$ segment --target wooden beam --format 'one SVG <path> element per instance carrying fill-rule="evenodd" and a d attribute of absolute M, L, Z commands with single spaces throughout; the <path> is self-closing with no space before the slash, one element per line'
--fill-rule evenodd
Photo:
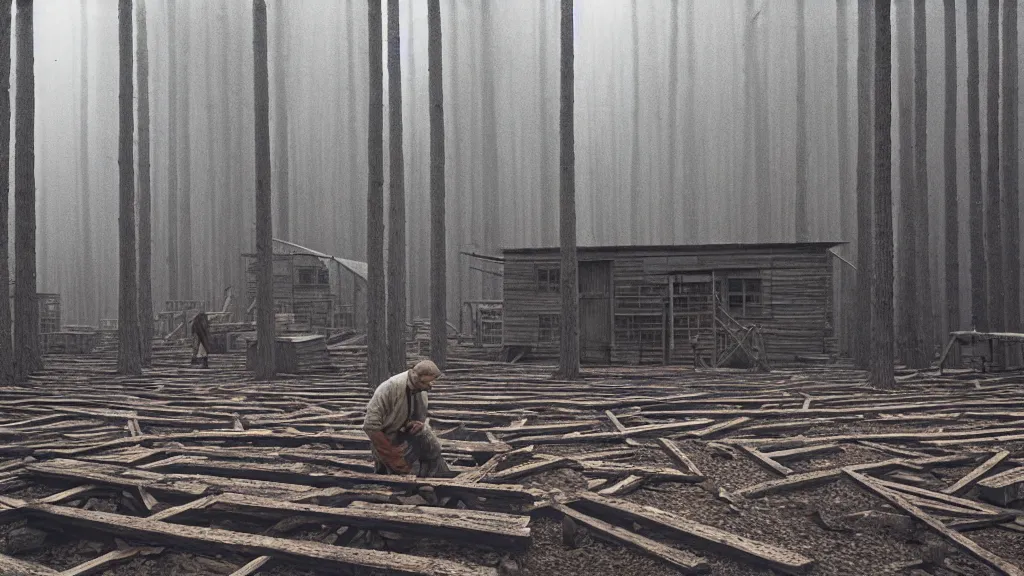
<path fill-rule="evenodd" d="M 604 496 L 619 496 L 628 494 L 642 487 L 646 480 L 643 476 L 630 475 L 611 486 L 601 490 L 597 493 Z"/>
<path fill-rule="evenodd" d="M 622 424 L 614 414 L 610 410 L 606 410 L 605 414 L 617 430 L 625 435 L 627 431 L 627 427 Z M 623 441 L 629 446 L 635 447 L 640 445 L 640 443 L 626 436 Z"/>
<path fill-rule="evenodd" d="M 141 518 L 41 504 L 26 504 L 26 513 L 48 521 L 69 524 L 138 541 L 150 542 L 207 551 L 221 552 L 225 550 L 248 555 L 264 555 L 320 570 L 351 570 L 355 569 L 389 571 L 401 574 L 431 576 L 496 576 L 495 568 L 472 566 L 441 559 L 419 557 L 396 553 L 333 546 L 314 542 L 293 540 L 201 527 L 172 524 Z"/>
<path fill-rule="evenodd" d="M 552 508 L 572 520 L 587 527 L 597 536 L 615 543 L 631 547 L 650 557 L 662 561 L 685 574 L 702 574 L 710 571 L 710 566 L 704 559 L 682 550 L 677 549 L 636 534 L 580 512 L 561 504 L 556 504 Z"/>
<path fill-rule="evenodd" d="M 892 505 L 908 514 L 929 527 L 962 551 L 974 557 L 995 570 L 1000 574 L 1007 576 L 1024 576 L 1024 571 L 996 555 L 983 548 L 968 538 L 944 525 L 940 520 L 926 513 L 898 493 L 881 485 L 874 479 L 847 468 L 843 472 L 863 487 L 881 497 Z"/>
<path fill-rule="evenodd" d="M 674 441 L 666 438 L 658 438 L 656 441 L 674 463 L 679 466 L 682 472 L 703 478 L 705 478 L 705 476 Z"/>
<path fill-rule="evenodd" d="M 751 417 L 741 416 L 730 420 L 721 422 L 702 429 L 686 433 L 682 435 L 683 437 L 704 438 L 708 438 L 723 431 L 731 429 L 741 425 L 751 420 Z"/>
<path fill-rule="evenodd" d="M 1016 500 L 1024 498 L 1024 466 L 1008 470 L 999 474 L 984 479 L 978 482 L 980 497 L 987 501 L 1004 506 Z"/>
<path fill-rule="evenodd" d="M 985 475 L 1009 456 L 1011 452 L 1003 450 L 997 453 L 952 485 L 942 490 L 943 494 L 956 495 L 960 495 L 966 492 Z"/>
<path fill-rule="evenodd" d="M 0 554 L 0 574 L 7 576 L 59 576 L 60 573 L 43 565 Z"/>
<path fill-rule="evenodd" d="M 780 464 L 770 457 L 755 448 L 744 444 L 740 444 L 739 448 L 749 455 L 752 459 L 763 467 L 769 470 L 784 476 L 788 476 L 793 474 L 793 470 Z"/>
<path fill-rule="evenodd" d="M 262 568 L 271 560 L 271 556 L 260 556 L 251 561 L 228 576 L 250 576 L 256 573 Z"/>
<path fill-rule="evenodd" d="M 540 455 L 540 457 L 530 462 L 518 465 L 499 472 L 492 472 L 486 475 L 482 481 L 488 483 L 510 483 L 527 476 L 561 468 L 567 468 L 582 469 L 581 464 L 569 458 L 563 457 L 553 457 L 544 455 Z"/>
<path fill-rule="evenodd" d="M 760 452 L 765 456 L 776 461 L 781 460 L 798 458 L 838 452 L 844 451 L 838 444 L 828 443 L 774 451 Z"/>
<path fill-rule="evenodd" d="M 582 491 L 574 505 L 601 514 L 607 514 L 649 526 L 657 530 L 669 532 L 690 544 L 771 568 L 785 574 L 806 574 L 814 564 L 812 560 L 792 551 L 754 540 L 689 520 L 656 508 L 636 504 L 622 500 L 609 498 Z"/>
<path fill-rule="evenodd" d="M 60 576 L 89 576 L 102 573 L 112 566 L 140 555 L 145 556 L 154 555 L 162 553 L 164 549 L 157 547 L 132 547 L 120 550 L 115 550 L 89 561 L 64 571 L 60 573 Z"/>

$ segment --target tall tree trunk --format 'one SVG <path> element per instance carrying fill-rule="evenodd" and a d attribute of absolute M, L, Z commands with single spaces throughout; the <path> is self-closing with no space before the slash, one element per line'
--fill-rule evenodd
<path fill-rule="evenodd" d="M 668 192 L 663 217 L 668 236 L 664 241 L 673 244 L 677 243 L 677 197 L 681 192 L 678 173 L 679 153 L 678 93 L 679 89 L 679 29 L 680 25 L 679 0 L 672 0 L 669 24 L 671 28 L 669 46 L 670 50 L 669 65 L 669 102 L 668 106 L 669 120 L 668 136 L 669 140 L 668 159 L 669 157 Z M 747 0 L 750 5 L 753 0 Z"/>
<path fill-rule="evenodd" d="M 356 0 L 350 0 L 349 7 L 349 15 L 345 17 L 345 30 L 347 45 L 347 81 L 348 95 L 347 128 L 348 132 L 346 145 L 348 149 L 349 190 L 350 198 L 356 198 L 355 194 L 358 187 L 359 179 L 356 167 L 359 163 L 358 149 L 356 145 L 358 120 L 357 115 L 358 98 L 356 74 L 356 48 L 354 24 L 356 11 Z M 349 213 L 350 243 L 350 257 L 359 260 L 366 260 L 366 250 L 365 246 L 366 236 L 365 226 L 366 222 L 357 209 L 350 209 Z M 357 202 L 352 201 L 351 205 L 355 206 Z"/>
<path fill-rule="evenodd" d="M 492 253 L 500 249 L 502 241 L 502 223 L 500 205 L 500 193 L 497 112 L 494 46 L 495 40 L 492 9 L 493 1 L 480 2 L 481 34 L 480 64 L 482 69 L 481 87 L 482 141 L 481 153 L 482 157 L 483 194 L 481 207 L 483 211 L 483 241 L 485 250 Z M 481 274 L 481 282 L 489 298 L 501 293 L 501 285 L 488 275 Z"/>
<path fill-rule="evenodd" d="M 805 0 L 797 0 L 796 62 L 796 184 L 794 205 L 795 215 L 795 238 L 797 242 L 805 242 L 810 239 L 808 217 L 808 161 L 806 119 L 807 115 L 806 98 L 807 87 L 806 72 L 806 13 Z"/>
<path fill-rule="evenodd" d="M 987 271 L 984 241 L 984 212 L 981 161 L 979 85 L 980 81 L 978 23 L 978 2 L 967 2 L 966 11 L 968 76 L 967 81 L 969 178 L 970 191 L 969 229 L 971 246 L 971 266 L 970 270 L 972 310 L 971 328 L 980 331 L 988 331 L 987 297 L 985 288 Z"/>
<path fill-rule="evenodd" d="M 138 264 L 139 286 L 139 311 L 141 338 L 141 361 L 144 366 L 150 366 L 152 357 L 152 343 L 154 332 L 154 308 L 152 294 L 152 228 L 150 122 L 148 34 L 147 17 L 145 0 L 138 0 L 136 12 L 137 26 L 138 129 L 138 146 L 139 188 L 138 213 L 139 257 Z"/>
<path fill-rule="evenodd" d="M 407 305 L 406 286 L 406 203 L 405 195 L 403 132 L 399 0 L 388 0 L 388 67 L 390 192 L 388 206 L 389 220 L 388 239 L 387 320 L 389 360 L 389 369 L 393 374 L 406 369 L 406 309 Z"/>
<path fill-rule="evenodd" d="M 191 187 L 192 183 L 191 160 L 191 76 L 188 69 L 184 69 L 179 76 L 182 86 L 179 99 L 179 110 L 181 123 L 181 176 L 179 193 L 180 211 L 180 230 L 179 235 L 180 249 L 180 286 L 184 299 L 195 299 L 197 295 L 195 289 L 193 278 L 193 253 L 191 205 Z M 191 3 L 184 7 L 186 28 L 180 39 L 181 43 L 184 47 L 184 62 L 191 63 Z"/>
<path fill-rule="evenodd" d="M 221 37 L 219 41 L 220 55 L 219 59 L 221 74 L 218 98 L 220 110 L 218 117 L 219 135 L 218 147 L 222 155 L 219 173 L 219 181 L 222 192 L 220 196 L 220 214 L 225 217 L 232 213 L 234 186 L 233 177 L 234 159 L 231 154 L 231 122 L 230 115 L 231 105 L 229 52 L 231 52 L 230 43 L 231 28 L 228 13 L 229 9 L 227 3 L 220 3 L 218 16 L 220 23 Z M 240 254 L 233 249 L 238 239 L 233 236 L 231 228 L 224 225 L 224 221 L 218 220 L 217 224 L 221 237 L 221 256 L 219 265 L 227 289 L 231 291 L 235 304 L 244 299 L 244 294 L 237 280 L 235 271 Z M 250 303 L 246 302 L 242 306 L 246 306 Z"/>
<path fill-rule="evenodd" d="M 928 107 L 927 90 L 927 34 L 925 0 L 914 0 L 913 26 L 914 30 L 914 105 L 913 112 L 914 145 L 913 167 L 914 173 L 913 204 L 911 208 L 914 214 L 915 228 L 915 253 L 912 262 L 915 266 L 917 302 L 915 324 L 916 336 L 914 360 L 910 367 L 921 369 L 929 367 L 934 355 L 934 303 L 939 297 L 934 287 L 930 257 L 929 192 L 927 158 L 928 145 L 927 132 Z"/>
<path fill-rule="evenodd" d="M 274 141 L 273 152 L 275 160 L 274 187 L 277 193 L 277 228 L 279 238 L 289 241 L 294 241 L 291 230 L 289 179 L 289 125 L 287 103 L 287 85 L 286 78 L 288 51 L 286 16 L 286 0 L 277 0 L 274 22 L 275 27 L 274 82 Z"/>
<path fill-rule="evenodd" d="M 946 315 L 947 331 L 955 331 L 960 329 L 960 278 L 959 255 L 959 207 L 957 183 L 957 65 L 956 42 L 956 0 L 944 0 L 945 110 L 943 158 L 944 174 L 945 267 Z"/>
<path fill-rule="evenodd" d="M 384 252 L 383 147 L 383 97 L 382 12 L 381 0 L 368 0 L 368 70 L 369 76 L 368 121 L 368 168 L 367 223 L 368 306 L 367 323 L 368 384 L 373 390 L 388 377 L 389 361 L 386 315 L 386 290 Z"/>
<path fill-rule="evenodd" d="M 179 7 L 177 0 L 168 0 L 167 7 L 169 27 L 167 52 L 168 56 L 168 161 L 167 231 L 168 299 L 177 300 L 180 296 L 180 265 L 178 236 L 179 238 L 178 162 L 179 142 L 178 131 L 179 125 L 178 86 L 181 78 L 178 72 L 177 57 L 178 40 L 177 28 Z"/>
<path fill-rule="evenodd" d="M 256 315 L 257 319 L 257 347 L 256 378 L 263 380 L 272 379 L 276 371 L 275 358 L 275 319 L 273 285 L 272 214 L 271 168 L 267 34 L 267 17 L 266 0 L 253 0 L 254 103 L 255 107 L 255 181 L 256 187 L 255 208 L 257 273 Z"/>
<path fill-rule="evenodd" d="M 35 88 L 34 65 L 33 0 L 17 0 L 17 39 L 15 134 L 15 294 L 14 320 L 15 380 L 23 383 L 30 374 L 42 367 L 38 343 L 39 323 L 36 278 L 35 148 Z"/>
<path fill-rule="evenodd" d="M 0 134 L 6 135 L 0 138 L 0 287 L 5 287 L 9 292 L 3 296 L 9 298 L 10 282 L 9 256 L 10 172 L 10 111 L 11 21 L 11 0 L 0 0 Z M 13 381 L 15 358 L 12 340 L 12 326 L 11 307 L 6 299 L 4 305 L 0 305 L 0 381 L 9 382 Z"/>
<path fill-rule="evenodd" d="M 897 95 L 900 109 L 898 130 L 899 146 L 899 175 L 900 187 L 898 221 L 900 230 L 898 292 L 898 316 L 896 327 L 897 356 L 909 366 L 920 369 L 919 336 L 920 295 L 918 290 L 916 233 L 917 221 L 921 216 L 917 213 L 916 198 L 918 192 L 914 169 L 915 149 L 913 139 L 914 101 L 913 82 L 914 72 L 912 0 L 896 0 L 897 55 L 899 68 Z"/>
<path fill-rule="evenodd" d="M 891 47 L 890 0 L 875 0 L 875 132 L 874 136 L 875 148 L 874 243 L 872 274 L 872 347 L 870 380 L 873 386 L 880 389 L 890 389 L 895 387 L 894 371 L 893 320 L 893 244 L 891 175 Z"/>
<path fill-rule="evenodd" d="M 134 129 L 133 37 L 132 0 L 118 0 L 119 44 L 119 151 L 118 155 L 120 212 L 119 223 L 119 253 L 120 257 L 119 274 L 120 283 L 119 290 L 118 325 L 119 338 L 118 357 L 118 373 L 136 375 L 141 374 L 141 346 L 139 330 L 135 202 Z"/>
<path fill-rule="evenodd" d="M 645 237 L 641 234 L 640 215 L 642 209 L 641 205 L 640 180 L 640 140 L 639 136 L 640 126 L 640 84 L 638 2 L 630 2 L 631 9 L 632 67 L 632 116 L 631 133 L 632 141 L 631 145 L 630 194 L 631 201 L 630 206 L 630 236 L 632 244 L 637 245 L 643 244 Z"/>
<path fill-rule="evenodd" d="M 854 220 L 854 196 L 850 190 L 851 162 L 849 130 L 849 78 L 848 74 L 849 52 L 848 0 L 836 0 L 837 22 L 837 66 L 836 75 L 837 97 L 837 149 L 839 176 L 838 180 L 840 200 L 840 233 L 843 241 L 849 241 L 853 235 L 852 227 Z"/>
<path fill-rule="evenodd" d="M 1000 183 L 1000 150 L 999 91 L 1000 85 L 999 0 L 989 0 L 988 63 L 987 104 L 987 149 L 988 159 L 986 221 L 985 225 L 988 299 L 988 309 L 989 331 L 1002 332 L 1005 327 L 1005 280 L 1002 263 L 1003 255 L 1002 244 L 1002 209 Z"/>
<path fill-rule="evenodd" d="M 1003 192 L 1005 200 L 1006 226 L 1005 260 L 1006 314 L 1006 331 L 1021 332 L 1021 299 L 1020 286 L 1021 282 L 1019 208 L 1019 187 L 1018 124 L 1019 120 L 1018 107 L 1018 11 L 1017 0 L 1003 0 L 1003 69 L 1002 73 L 1003 89 L 1003 163 Z"/>
<path fill-rule="evenodd" d="M 88 55 L 88 33 L 87 0 L 81 0 L 80 9 L 81 35 L 80 39 L 81 61 L 81 80 L 79 104 L 79 143 L 80 181 L 82 244 L 83 257 L 81 265 L 84 313 L 88 325 L 98 322 L 98 294 L 93 251 L 90 188 L 88 94 L 89 78 Z"/>
<path fill-rule="evenodd" d="M 442 75 L 442 36 L 440 0 L 428 0 L 428 50 L 430 125 L 430 148 L 431 170 L 430 174 L 431 206 L 431 273 L 430 277 L 431 319 L 431 358 L 443 370 L 447 362 L 446 253 L 445 204 L 445 135 Z"/>
<path fill-rule="evenodd" d="M 560 270 L 561 308 L 560 353 L 559 376 L 568 380 L 578 380 L 580 369 L 579 330 L 579 296 L 576 230 L 575 164 L 574 113 L 574 0 L 562 0 L 561 9 L 560 156 L 560 223 L 561 265 Z"/>

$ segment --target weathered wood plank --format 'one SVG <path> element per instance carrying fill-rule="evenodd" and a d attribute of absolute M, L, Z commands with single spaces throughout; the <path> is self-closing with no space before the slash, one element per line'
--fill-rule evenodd
<path fill-rule="evenodd" d="M 989 502 L 1004 506 L 1016 500 L 1024 498 L 1024 466 L 1008 470 L 999 474 L 986 478 L 978 482 L 980 497 Z"/>
<path fill-rule="evenodd" d="M 793 474 L 793 470 L 780 464 L 765 454 L 750 446 L 742 444 L 738 446 L 742 450 L 756 462 L 765 468 L 782 476 L 788 476 Z"/>
<path fill-rule="evenodd" d="M 553 509 L 590 529 L 596 535 L 612 542 L 632 547 L 649 556 L 662 561 L 685 574 L 700 574 L 710 572 L 710 567 L 704 559 L 682 550 L 676 549 L 618 527 L 558 503 Z"/>
<path fill-rule="evenodd" d="M 251 561 L 228 576 L 251 576 L 256 573 L 262 568 L 271 560 L 271 556 L 260 556 Z"/>
<path fill-rule="evenodd" d="M 952 485 L 942 490 L 943 493 L 951 495 L 960 495 L 968 491 L 986 474 L 998 465 L 1010 455 L 1010 452 L 1005 450 L 997 453 Z"/>
<path fill-rule="evenodd" d="M 62 576 L 89 576 L 100 573 L 117 564 L 141 555 L 145 556 L 158 554 L 162 553 L 163 548 L 145 547 L 133 547 L 120 550 L 115 550 L 62 572 L 59 574 Z"/>
<path fill-rule="evenodd" d="M 597 493 L 604 496 L 619 496 L 628 494 L 642 487 L 646 480 L 643 476 L 630 475 L 611 486 L 601 490 Z"/>
<path fill-rule="evenodd" d="M 843 472 L 859 484 L 929 527 L 962 551 L 974 557 L 995 570 L 1000 574 L 1007 576 L 1024 576 L 1024 571 L 996 555 L 981 547 L 970 539 L 955 531 L 948 528 L 938 519 L 926 513 L 895 491 L 880 485 L 874 479 L 847 468 Z"/>
<path fill-rule="evenodd" d="M 39 564 L 22 560 L 2 554 L 0 554 L 0 574 L 7 576 L 59 576 L 59 572 Z"/>
<path fill-rule="evenodd" d="M 562 468 L 568 468 L 581 469 L 582 465 L 573 459 L 562 457 L 553 457 L 548 456 L 538 458 L 532 461 L 509 468 L 499 472 L 492 472 L 488 474 L 483 478 L 482 482 L 491 483 L 506 483 L 513 482 L 521 478 L 531 475 Z"/>
<path fill-rule="evenodd" d="M 672 460 L 679 466 L 682 472 L 697 476 L 704 478 L 705 476 L 674 441 L 666 438 L 658 438 L 656 441 L 663 449 L 669 457 Z"/>
<path fill-rule="evenodd" d="M 251 555 L 263 555 L 317 569 L 349 570 L 360 569 L 390 571 L 400 574 L 432 576 L 497 576 L 493 568 L 467 565 L 435 558 L 426 558 L 396 553 L 334 546 L 312 542 L 285 539 L 210 528 L 170 524 L 153 520 L 100 512 L 87 511 L 43 504 L 26 504 L 26 513 L 50 521 L 64 523 L 140 541 L 187 547 L 200 550 L 229 551 Z M 44 576 L 52 576 L 53 572 L 46 572 Z"/>

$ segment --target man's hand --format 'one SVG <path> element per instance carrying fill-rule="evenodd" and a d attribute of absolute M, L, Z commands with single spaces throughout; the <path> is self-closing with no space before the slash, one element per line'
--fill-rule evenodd
<path fill-rule="evenodd" d="M 415 435 L 421 432 L 424 427 L 424 423 L 419 421 L 411 421 L 406 424 L 406 432 L 410 435 Z"/>

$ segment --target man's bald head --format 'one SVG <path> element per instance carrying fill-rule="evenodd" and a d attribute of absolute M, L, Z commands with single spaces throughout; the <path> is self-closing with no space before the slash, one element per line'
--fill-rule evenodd
<path fill-rule="evenodd" d="M 441 372 L 434 362 L 429 360 L 423 360 L 414 365 L 411 371 L 414 377 L 414 385 L 417 389 L 424 390 L 430 390 L 434 380 L 441 376 Z"/>

